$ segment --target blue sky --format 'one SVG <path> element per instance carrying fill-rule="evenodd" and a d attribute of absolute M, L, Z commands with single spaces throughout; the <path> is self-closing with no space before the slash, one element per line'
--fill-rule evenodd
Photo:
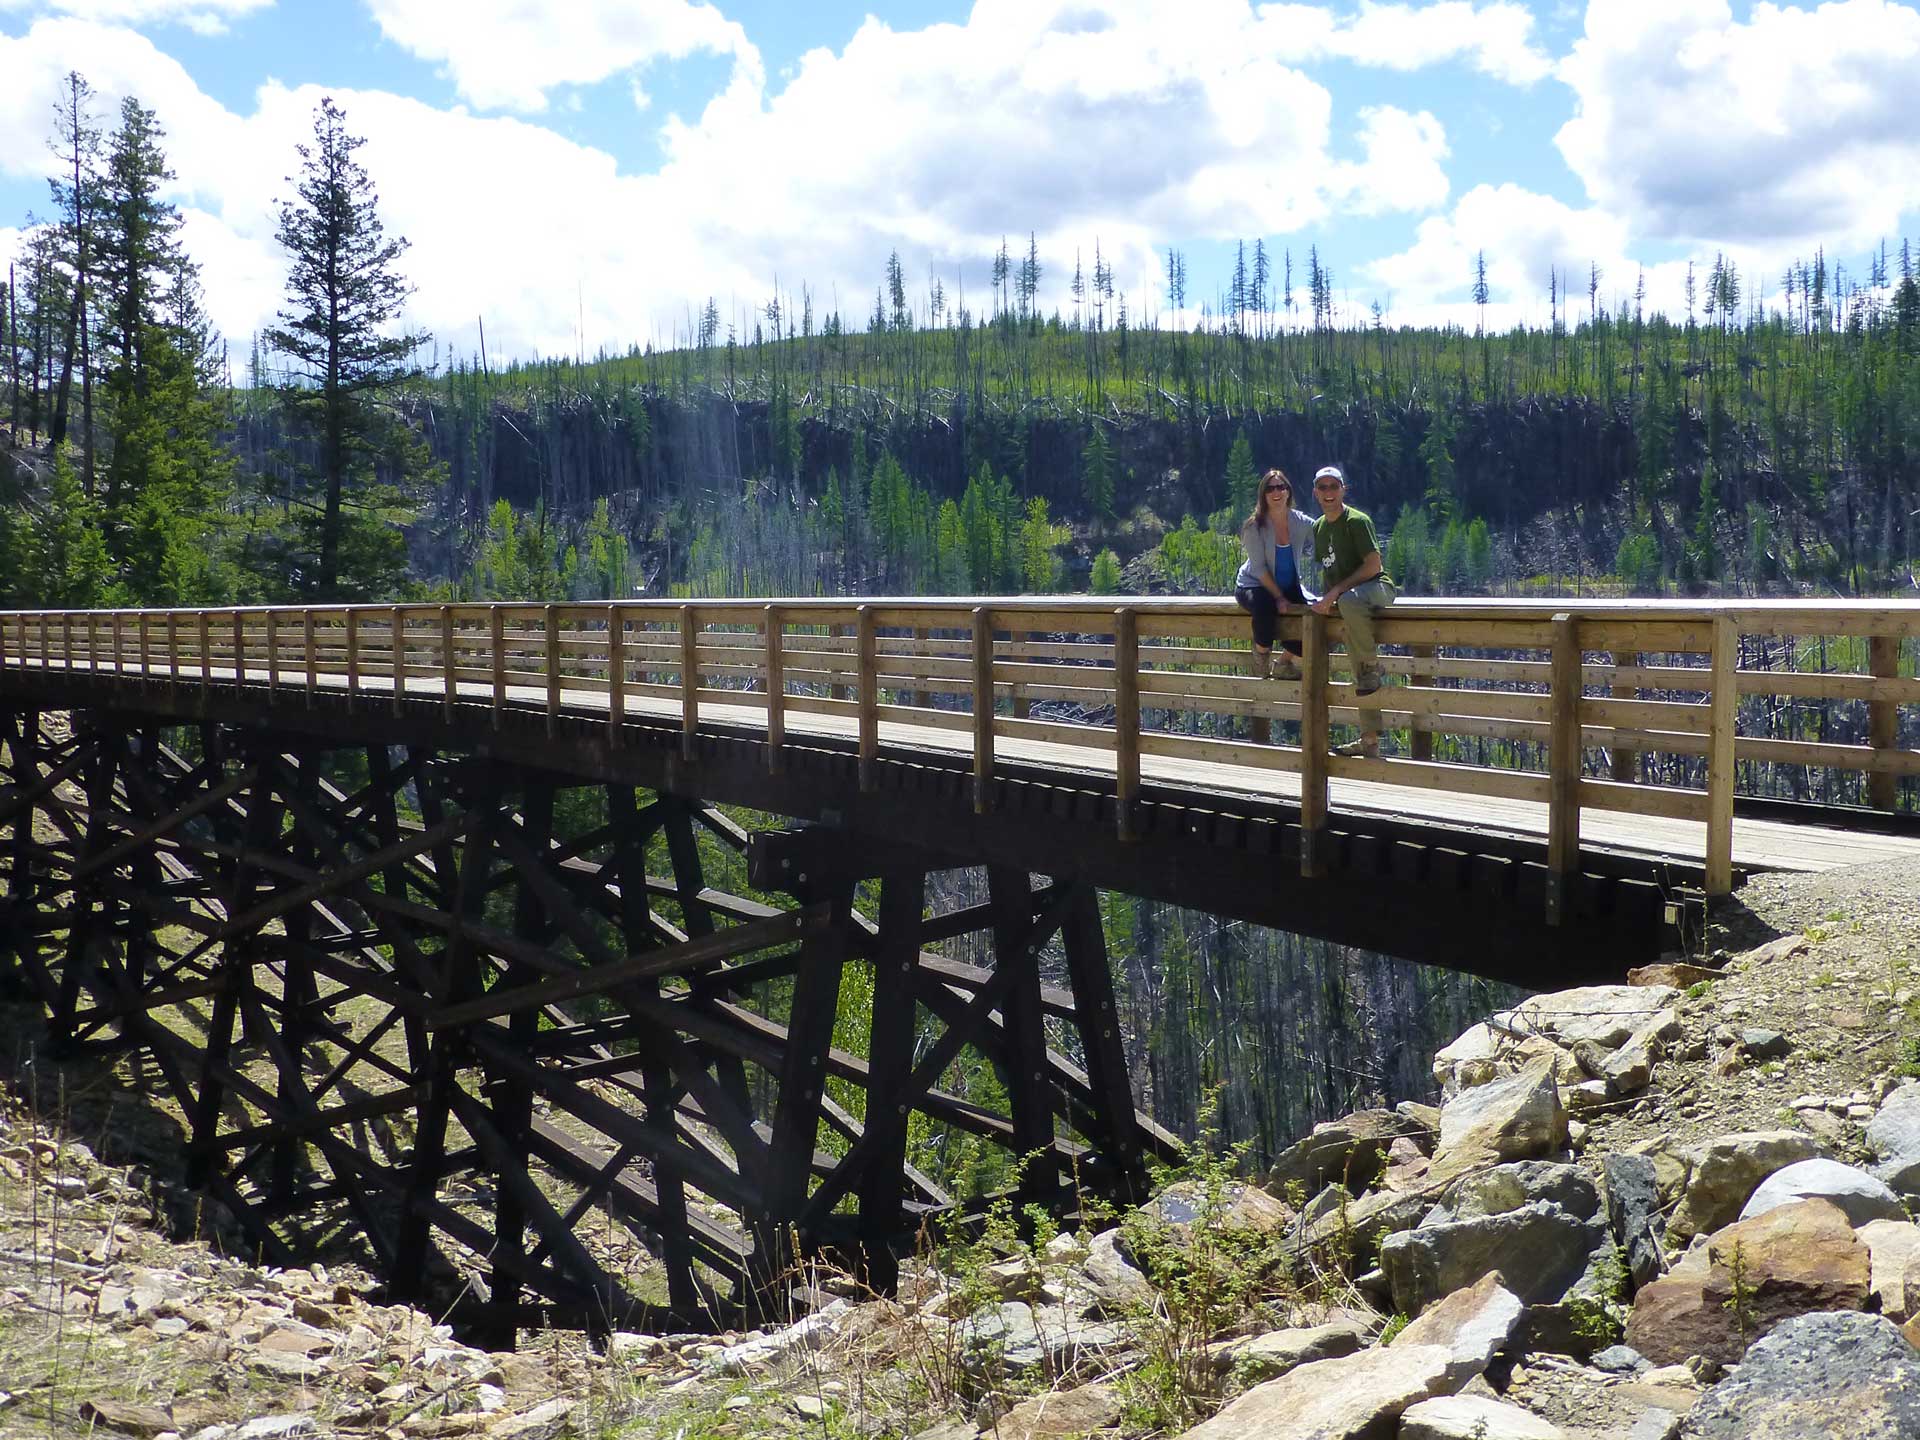
<path fill-rule="evenodd" d="M 917 296 L 934 278 L 978 309 L 997 237 L 1039 233 L 1045 303 L 1064 305 L 1076 248 L 1089 268 L 1098 241 L 1136 317 L 1166 310 L 1160 278 L 1168 245 L 1188 256 L 1190 311 L 1217 295 L 1239 239 L 1294 253 L 1297 275 L 1316 246 L 1351 317 L 1378 303 L 1396 320 L 1466 319 L 1473 256 L 1487 254 L 1496 322 L 1545 319 L 1549 273 L 1602 271 L 1602 301 L 1621 302 L 1643 272 L 1655 301 L 1678 308 L 1687 263 L 1729 254 L 1751 278 L 1749 293 L 1778 293 L 1780 269 L 1819 244 L 1856 267 L 1877 241 L 1920 232 L 1920 159 L 1907 94 L 1920 57 L 1920 9 L 1908 0 L 1831 0 L 1817 7 L 1724 0 L 1599 0 L 1591 5 L 1503 0 L 1251 4 L 1243 0 L 926 0 L 875 6 L 706 0 L 0 0 L 0 71 L 16 82 L 0 99 L 0 247 L 46 207 L 44 140 L 56 77 L 77 67 L 100 89 L 103 115 L 131 92 L 159 111 L 180 178 L 175 193 L 219 323 L 241 341 L 272 314 L 282 261 L 272 242 L 273 210 L 320 95 L 337 95 L 365 146 L 389 226 L 412 240 L 415 321 L 466 353 L 484 317 L 493 350 L 525 355 L 670 342 L 710 295 L 744 329 L 774 291 L 864 317 L 889 250 L 898 249 Z"/>

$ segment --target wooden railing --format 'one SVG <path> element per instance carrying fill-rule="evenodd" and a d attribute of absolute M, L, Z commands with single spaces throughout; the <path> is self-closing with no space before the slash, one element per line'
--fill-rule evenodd
<path fill-rule="evenodd" d="M 604 713 L 614 745 L 631 713 L 677 716 L 688 745 L 704 717 L 765 724 L 770 765 L 778 768 L 791 716 L 833 716 L 858 745 L 862 785 L 870 785 L 883 740 L 912 743 L 912 726 L 969 733 L 978 806 L 987 806 L 1001 742 L 1035 741 L 1111 753 L 1122 836 L 1130 831 L 1145 758 L 1162 757 L 1298 775 L 1305 872 L 1317 874 L 1331 778 L 1361 780 L 1545 804 L 1551 872 L 1576 868 L 1583 812 L 1610 811 L 1704 823 L 1708 893 L 1732 888 L 1735 768 L 1744 761 L 1862 773 L 1869 805 L 1895 809 L 1900 778 L 1920 776 L 1920 751 L 1900 745 L 1902 707 L 1920 706 L 1910 653 L 1920 632 L 1920 602 L 1402 602 L 1377 623 L 1390 683 L 1362 702 L 1354 693 L 1338 620 L 1290 615 L 1282 633 L 1303 643 L 1301 681 L 1265 681 L 1250 674 L 1246 619 L 1230 605 L 1210 600 L 1058 598 L 348 606 L 0 614 L 0 667 L 44 668 L 169 689 L 239 680 L 293 698 L 343 690 L 350 706 L 436 699 L 447 707 L 526 708 Z M 1807 701 L 1865 711 L 1864 744 L 1742 732 L 1742 698 L 1763 697 L 1770 723 Z M 1361 722 L 1410 737 L 1389 759 L 1330 755 L 1332 731 Z M 1833 669 L 1775 668 L 1767 637 L 1786 637 L 1795 651 L 1817 640 Z M 1275 720 L 1299 726 L 1296 743 L 1269 743 Z"/>

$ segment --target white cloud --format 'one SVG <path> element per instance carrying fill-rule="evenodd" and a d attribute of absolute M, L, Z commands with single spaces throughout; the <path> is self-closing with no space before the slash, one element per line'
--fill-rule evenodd
<path fill-rule="evenodd" d="M 546 109 L 548 91 L 559 85 L 590 85 L 658 59 L 678 60 L 699 51 L 731 56 L 757 74 L 761 61 L 742 28 L 703 0 L 570 0 L 561 4 L 530 3 L 526 0 L 366 0 L 374 18 L 387 38 L 419 57 L 444 64 L 461 96 L 478 106 L 536 112 Z"/>
<path fill-rule="evenodd" d="M 1356 13 L 1343 18 L 1320 6 L 1291 3 L 1262 4 L 1260 20 L 1280 53 L 1297 64 L 1334 57 L 1357 64 L 1407 71 L 1454 60 L 1465 60 L 1480 72 L 1512 85 L 1529 86 L 1552 73 L 1553 61 L 1533 43 L 1534 16 L 1523 4 L 1499 2 L 1477 5 L 1460 0 L 1418 5 L 1363 1 Z"/>
<path fill-rule="evenodd" d="M 227 30 L 229 22 L 272 5 L 275 0 L 0 0 L 0 9 L 34 9 L 50 11 L 86 21 L 137 26 L 162 23 L 180 23 L 202 34 L 219 34 Z"/>
<path fill-rule="evenodd" d="M 1901 213 L 1920 206 L 1920 131 L 1915 128 L 1915 77 L 1920 74 L 1920 8 L 1887 0 L 1837 0 L 1811 9 L 1760 2 L 1741 23 L 1724 0 L 1591 0 L 1584 33 L 1556 72 L 1577 96 L 1576 115 L 1558 132 L 1557 145 L 1595 203 L 1630 219 L 1641 236 L 1703 247 L 1740 245 L 1776 260 L 1818 244 L 1864 246 L 1897 229 Z"/>

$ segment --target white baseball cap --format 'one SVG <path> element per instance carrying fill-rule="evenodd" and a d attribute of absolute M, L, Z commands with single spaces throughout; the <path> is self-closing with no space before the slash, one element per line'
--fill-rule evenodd
<path fill-rule="evenodd" d="M 1314 480 L 1326 477 L 1331 477 L 1345 484 L 1344 474 L 1340 467 L 1331 464 L 1322 467 L 1315 473 Z"/>

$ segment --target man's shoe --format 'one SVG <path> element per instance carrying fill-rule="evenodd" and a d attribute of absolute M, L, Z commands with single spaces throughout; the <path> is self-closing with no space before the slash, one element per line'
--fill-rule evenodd
<path fill-rule="evenodd" d="M 1356 679 L 1355 690 L 1356 696 L 1361 697 L 1369 696 L 1377 692 L 1381 687 L 1381 678 L 1379 672 L 1370 670 L 1360 672 Z"/>
<path fill-rule="evenodd" d="M 1379 741 L 1377 736 L 1367 736 L 1334 747 L 1332 751 L 1334 755 L 1346 758 L 1358 758 L 1379 759 Z"/>
<path fill-rule="evenodd" d="M 1299 681 L 1302 677 L 1301 668 L 1291 656 L 1275 659 L 1270 673 L 1271 678 L 1284 681 Z"/>

